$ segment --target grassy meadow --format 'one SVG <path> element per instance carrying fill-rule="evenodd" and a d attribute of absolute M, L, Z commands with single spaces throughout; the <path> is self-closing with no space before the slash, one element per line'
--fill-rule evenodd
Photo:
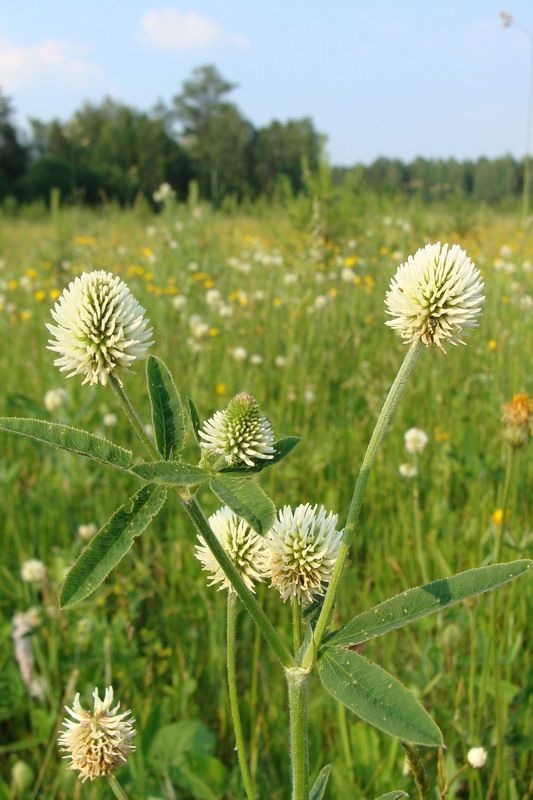
<path fill-rule="evenodd" d="M 491 562 L 499 529 L 507 449 L 501 435 L 502 405 L 519 392 L 532 393 L 533 229 L 521 227 L 516 214 L 371 202 L 335 212 L 300 199 L 283 208 L 213 211 L 208 205 L 169 205 L 157 216 L 141 205 L 130 211 L 69 208 L 2 218 L 0 238 L 1 415 L 37 417 L 70 424 L 107 437 L 142 454 L 110 388 L 82 386 L 79 375 L 67 380 L 53 364 L 54 355 L 46 350 L 49 309 L 73 276 L 101 268 L 119 274 L 145 309 L 155 331 L 153 352 L 168 363 L 181 393 L 191 396 L 204 420 L 240 390 L 254 393 L 279 438 L 293 434 L 304 439 L 287 461 L 262 475 L 263 486 L 276 504 L 321 503 L 345 518 L 359 465 L 379 411 L 406 349 L 397 334 L 385 326 L 384 296 L 396 267 L 427 242 L 460 243 L 484 274 L 486 299 L 481 325 L 466 338 L 467 346 L 422 352 L 387 432 L 366 494 L 360 525 L 335 613 L 340 625 L 362 610 L 414 585 Z M 100 589 L 77 607 L 59 613 L 56 599 L 65 573 L 85 544 L 78 526 L 101 525 L 138 487 L 134 478 L 33 442 L 0 432 L 0 672 L 0 800 L 94 800 L 113 796 L 105 782 L 81 784 L 57 751 L 57 729 L 77 690 L 87 702 L 94 687 L 113 685 L 123 708 L 134 709 L 137 750 L 117 776 L 133 800 L 243 798 L 225 687 L 225 595 L 210 588 L 194 553 L 195 534 L 173 498 Z M 483 770 L 467 769 L 448 797 L 533 799 L 533 647 L 531 632 L 533 585 L 529 575 L 496 593 L 506 727 L 505 788 L 495 785 L 495 694 L 492 668 L 491 597 L 483 596 L 365 644 L 364 653 L 397 676 L 416 694 L 444 732 L 446 774 L 451 777 L 464 766 L 468 748 L 483 745 L 490 755 Z M 325 798 L 372 798 L 396 788 L 417 795 L 411 778 L 402 774 L 404 756 L 400 744 L 341 710 L 313 677 L 310 700 L 311 776 L 329 762 L 334 768 Z M 281 670 L 245 615 L 240 614 L 239 685 L 252 774 L 259 799 L 284 800 L 290 795 L 285 684 Z M 530 446 L 517 453 L 513 470 L 503 560 L 531 557 L 533 544 L 531 493 L 533 473 Z M 12 616 L 34 608 L 30 640 L 34 660 L 31 693 L 21 678 L 12 643 Z M 401 477 L 398 467 L 408 460 L 403 435 L 411 426 L 426 430 L 430 442 L 419 458 L 417 480 Z M 291 637 L 290 608 L 265 587 L 258 594 L 278 628 Z M 127 390 L 148 424 L 150 415 L 142 364 L 124 378 Z M 29 559 L 41 559 L 48 573 L 44 583 L 23 582 L 20 566 Z M 417 558 L 414 541 L 414 496 L 419 506 L 424 556 Z M 46 411 L 44 393 L 60 387 L 68 393 L 57 410 Z M 437 769 L 436 751 L 420 749 L 433 783 Z M 200 489 L 200 500 L 209 514 L 217 508 L 214 496 Z M 190 435 L 185 458 L 195 463 L 198 456 Z"/>

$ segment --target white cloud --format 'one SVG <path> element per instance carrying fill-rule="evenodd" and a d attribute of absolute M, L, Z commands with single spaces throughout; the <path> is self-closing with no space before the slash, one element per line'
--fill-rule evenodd
<path fill-rule="evenodd" d="M 226 34 L 221 25 L 210 19 L 202 16 L 193 11 L 186 12 L 173 8 L 167 8 L 162 10 L 152 10 L 147 12 L 142 16 L 140 25 L 142 40 L 158 49 L 173 50 L 184 50 L 209 46 L 218 42 L 227 42 L 235 46 L 242 47 L 247 46 L 247 41 L 245 37 L 239 34 Z"/>
<path fill-rule="evenodd" d="M 6 38 L 0 38 L 0 85 L 4 91 L 10 92 L 33 84 L 53 81 L 55 85 L 78 87 L 85 85 L 100 74 L 100 67 L 75 57 L 74 52 L 76 48 L 68 42 L 52 39 L 48 39 L 39 44 L 22 46 Z"/>

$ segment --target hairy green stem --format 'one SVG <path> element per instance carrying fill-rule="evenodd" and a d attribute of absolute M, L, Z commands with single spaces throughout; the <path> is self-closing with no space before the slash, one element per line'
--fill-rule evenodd
<path fill-rule="evenodd" d="M 128 397 L 123 386 L 115 375 L 109 374 L 109 381 L 113 390 L 117 396 L 126 415 L 135 432 L 149 453 L 153 460 L 158 461 L 163 459 L 151 438 L 147 434 L 144 426 Z"/>
<path fill-rule="evenodd" d="M 326 594 L 320 615 L 315 629 L 314 636 L 307 649 L 301 665 L 307 670 L 311 665 L 328 625 L 342 572 L 356 528 L 365 491 L 370 473 L 375 461 L 378 450 L 389 422 L 423 345 L 419 341 L 412 344 L 407 353 L 389 392 L 379 416 L 363 460 L 355 486 L 338 556 Z"/>
<path fill-rule="evenodd" d="M 428 583 L 428 575 L 423 546 L 421 520 L 420 497 L 418 477 L 418 455 L 415 453 L 414 461 L 417 473 L 413 481 L 413 506 L 414 528 L 416 550 L 422 578 L 424 584 Z"/>
<path fill-rule="evenodd" d="M 307 716 L 307 693 L 308 673 L 299 668 L 286 670 L 290 719 L 290 749 L 292 776 L 292 800 L 308 800 L 309 788 L 308 743 Z"/>
<path fill-rule="evenodd" d="M 255 795 L 248 765 L 238 701 L 235 646 L 236 628 L 237 596 L 229 590 L 227 600 L 227 637 L 226 641 L 227 649 L 227 667 L 229 699 L 239 763 L 247 800 L 254 800 Z"/>
<path fill-rule="evenodd" d="M 110 786 L 115 796 L 119 800 L 128 800 L 127 794 L 124 791 L 118 782 L 114 775 L 108 775 L 107 778 Z"/>
<path fill-rule="evenodd" d="M 300 603 L 297 597 L 293 597 L 291 602 L 292 608 L 293 634 L 293 644 L 295 657 L 301 646 L 301 610 Z"/>

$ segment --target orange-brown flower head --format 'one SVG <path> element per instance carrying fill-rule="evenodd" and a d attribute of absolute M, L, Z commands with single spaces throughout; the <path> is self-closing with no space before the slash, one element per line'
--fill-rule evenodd
<path fill-rule="evenodd" d="M 503 434 L 505 439 L 510 446 L 515 449 L 519 449 L 525 446 L 528 442 L 531 435 L 531 429 L 533 425 L 533 400 L 526 394 L 516 394 L 511 402 L 503 406 L 504 413 L 502 419 L 504 426 Z"/>

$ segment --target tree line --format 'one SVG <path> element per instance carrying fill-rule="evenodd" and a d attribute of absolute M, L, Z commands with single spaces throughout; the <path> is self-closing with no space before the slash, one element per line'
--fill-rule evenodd
<path fill-rule="evenodd" d="M 67 121 L 30 119 L 30 134 L 25 136 L 16 128 L 11 100 L 0 93 L 0 203 L 10 196 L 23 203 L 49 198 L 52 187 L 59 189 L 62 199 L 94 205 L 108 200 L 127 205 L 142 195 L 152 200 L 160 184 L 169 183 L 179 200 L 186 199 L 191 181 L 195 180 L 201 197 L 219 205 L 229 194 L 238 200 L 300 193 L 308 184 L 306 177 L 317 170 L 323 157 L 324 137 L 316 131 L 311 118 L 272 122 L 264 128 L 255 128 L 228 97 L 237 86 L 226 80 L 212 64 L 195 69 L 168 107 L 161 101 L 148 113 L 107 98 L 99 105 L 86 103 Z M 523 163 L 508 156 L 491 160 L 484 158 L 472 161 L 418 159 L 408 164 L 396 159 L 379 158 L 369 166 L 332 169 L 333 185 L 346 184 L 361 192 L 370 191 L 394 195 L 419 196 L 426 202 L 455 195 L 494 205 L 520 195 L 523 184 Z"/>

